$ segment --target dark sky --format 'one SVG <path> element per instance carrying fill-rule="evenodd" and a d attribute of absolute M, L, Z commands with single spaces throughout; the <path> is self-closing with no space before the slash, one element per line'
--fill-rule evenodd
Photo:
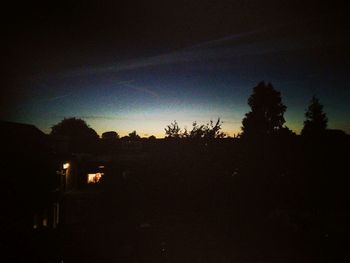
<path fill-rule="evenodd" d="M 345 6 L 339 5 L 334 2 L 322 5 L 319 1 L 279 1 L 109 1 L 58 1 L 34 2 L 23 4 L 18 2 L 4 8 L 9 17 L 5 20 L 6 30 L 4 34 L 5 50 L 5 77 L 1 94 L 1 119 L 31 123 L 48 133 L 51 126 L 65 117 L 75 116 L 83 118 L 99 133 L 109 130 L 115 130 L 123 135 L 135 130 L 143 136 L 154 134 L 160 137 L 164 136 L 164 127 L 175 119 L 182 126 L 189 126 L 193 120 L 203 123 L 221 116 L 225 131 L 231 135 L 238 132 L 245 112 L 249 111 L 247 100 L 254 86 L 262 80 L 272 83 L 282 94 L 283 101 L 288 108 L 286 114 L 287 126 L 298 132 L 302 126 L 305 109 L 312 95 L 317 95 L 325 106 L 331 128 L 339 128 L 350 132 L 349 45 L 349 24 Z"/>

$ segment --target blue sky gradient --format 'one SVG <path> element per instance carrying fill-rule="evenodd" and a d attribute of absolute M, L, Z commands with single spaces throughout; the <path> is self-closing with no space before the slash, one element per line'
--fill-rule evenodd
<path fill-rule="evenodd" d="M 114 43 L 125 41 L 122 35 L 109 42 L 104 39 L 114 39 L 97 33 L 78 36 L 76 46 L 64 46 L 68 38 L 56 43 L 57 37 L 51 34 L 47 39 L 35 38 L 35 53 L 29 45 L 26 51 L 21 51 L 22 44 L 17 44 L 17 59 L 25 70 L 13 74 L 16 81 L 14 92 L 16 98 L 2 118 L 8 120 L 34 124 L 48 134 L 52 126 L 66 117 L 78 117 L 83 119 L 100 134 L 113 130 L 123 136 L 135 130 L 142 136 L 164 137 L 164 128 L 175 119 L 181 126 L 191 128 L 191 122 L 206 123 L 219 117 L 223 120 L 223 131 L 232 136 L 240 132 L 242 117 L 250 110 L 246 102 L 254 87 L 261 81 L 271 82 L 275 89 L 281 92 L 283 101 L 287 108 L 285 115 L 286 125 L 297 133 L 302 129 L 304 113 L 312 96 L 318 96 L 329 118 L 329 127 L 350 131 L 350 108 L 348 104 L 350 93 L 348 86 L 350 72 L 349 48 L 344 38 L 349 32 L 346 26 L 339 27 L 335 20 L 344 16 L 329 12 L 295 13 L 283 10 L 291 19 L 283 20 L 283 13 L 257 25 L 255 19 L 265 20 L 259 13 L 245 21 L 251 11 L 242 6 L 246 13 L 235 13 L 237 21 L 216 28 L 224 28 L 228 33 L 215 35 L 209 23 L 190 32 L 206 32 L 205 37 L 195 37 L 189 42 L 182 34 L 188 38 L 186 30 L 177 32 L 178 36 L 170 31 L 161 36 L 150 22 L 147 37 L 142 26 L 124 25 L 127 40 L 125 46 Z M 103 29 L 113 36 L 115 29 L 112 25 Z M 164 39 L 173 35 L 173 44 L 167 45 Z M 182 22 L 176 20 L 169 22 L 163 17 L 161 21 L 166 21 L 171 26 Z M 242 21 L 251 23 L 251 27 L 239 26 Z M 184 26 L 194 23 L 188 16 Z M 86 44 L 85 37 L 90 37 L 90 45 Z M 73 32 L 82 31 L 84 24 Z M 200 16 L 204 24 L 208 18 Z M 25 55 L 30 58 L 27 66 Z M 48 26 L 44 31 L 52 33 Z M 91 22 L 86 22 L 88 26 L 92 26 Z M 62 26 L 65 35 L 67 29 Z M 225 19 L 230 22 L 230 15 Z M 220 6 L 217 11 L 223 12 Z M 37 29 L 31 29 L 35 34 Z"/>

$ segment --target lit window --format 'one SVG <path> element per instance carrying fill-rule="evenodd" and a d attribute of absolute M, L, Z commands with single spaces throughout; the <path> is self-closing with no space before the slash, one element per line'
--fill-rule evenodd
<path fill-rule="evenodd" d="M 98 183 L 103 175 L 105 174 L 101 173 L 90 173 L 92 174 L 88 174 L 88 183 Z"/>

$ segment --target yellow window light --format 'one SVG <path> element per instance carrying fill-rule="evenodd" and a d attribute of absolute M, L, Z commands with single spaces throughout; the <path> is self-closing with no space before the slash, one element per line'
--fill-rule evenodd
<path fill-rule="evenodd" d="M 98 183 L 103 175 L 105 174 L 103 173 L 91 173 L 89 174 L 88 175 L 88 183 Z"/>

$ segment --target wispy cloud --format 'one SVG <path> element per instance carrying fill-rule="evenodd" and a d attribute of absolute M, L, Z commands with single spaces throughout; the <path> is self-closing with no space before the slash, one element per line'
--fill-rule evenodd
<path fill-rule="evenodd" d="M 150 67 L 168 64 L 192 62 L 202 61 L 206 61 L 209 59 L 219 59 L 225 57 L 232 57 L 242 55 L 245 45 L 237 46 L 236 41 L 249 37 L 268 30 L 267 28 L 263 28 L 263 29 L 241 33 L 203 42 L 168 53 L 148 57 L 144 57 L 118 62 L 104 66 L 92 67 L 84 67 L 71 70 L 64 75 L 67 76 L 75 76 L 108 73 L 117 73 L 123 71 L 133 70 Z M 232 46 L 229 48 L 220 48 L 220 46 L 226 43 L 229 42 Z M 128 84 L 130 83 L 126 82 L 124 83 Z"/>
<path fill-rule="evenodd" d="M 251 31 L 249 31 L 237 34 L 226 36 L 225 37 L 212 40 L 203 42 L 200 43 L 189 47 L 184 48 L 183 50 L 188 50 L 202 48 L 209 48 L 217 46 L 227 42 L 230 42 L 240 40 L 247 37 L 256 35 L 256 34 L 268 31 L 268 28 L 262 28 L 262 29 Z"/>
<path fill-rule="evenodd" d="M 72 94 L 70 93 L 65 93 L 67 94 L 59 95 L 55 96 L 41 99 L 36 102 L 50 102 L 60 100 L 70 96 Z"/>
<path fill-rule="evenodd" d="M 62 95 L 50 98 L 51 99 L 47 99 L 48 101 L 52 101 L 62 99 L 67 97 L 71 94 L 66 94 Z"/>
<path fill-rule="evenodd" d="M 135 80 L 131 79 L 133 80 L 124 80 L 116 82 L 115 85 L 118 85 L 126 87 L 143 93 L 149 95 L 154 98 L 159 100 L 160 99 L 161 99 L 160 95 L 152 89 L 140 86 L 141 85 L 135 84 Z"/>
<path fill-rule="evenodd" d="M 146 94 L 157 99 L 161 99 L 160 98 L 159 94 L 152 90 L 153 89 L 142 87 L 137 85 L 131 84 L 135 81 L 131 80 L 132 81 L 123 81 L 116 83 L 132 89 Z"/>
<path fill-rule="evenodd" d="M 281 52 L 286 51 L 290 51 L 314 47 L 318 45 L 327 45 L 320 35 L 314 34 L 307 34 L 296 39 L 291 36 L 283 36 L 280 32 L 291 26 L 301 26 L 305 23 L 309 23 L 316 19 L 311 18 L 302 22 L 292 22 L 284 24 L 261 28 L 257 30 L 245 32 L 203 42 L 168 53 L 148 57 L 144 57 L 122 61 L 107 65 L 87 68 L 81 68 L 65 73 L 69 76 L 110 73 L 118 73 L 123 71 L 127 71 L 178 63 L 205 62 L 212 60 L 232 59 L 244 56 L 250 56 Z M 329 40 L 328 44 L 333 40 Z"/>
<path fill-rule="evenodd" d="M 110 73 L 118 73 L 124 71 L 136 70 L 146 68 L 160 66 L 170 64 L 201 62 L 215 61 L 225 59 L 225 60 L 230 59 L 239 58 L 244 56 L 265 55 L 263 54 L 276 53 L 286 51 L 290 51 L 314 47 L 318 43 L 322 43 L 322 39 L 316 36 L 309 36 L 307 40 L 305 41 L 294 42 L 288 37 L 251 43 L 252 44 L 246 44 L 248 43 L 233 45 L 226 47 L 217 46 L 209 48 L 188 49 L 160 55 L 121 62 L 106 66 L 89 68 L 87 69 L 80 69 L 66 73 L 70 76 L 75 75 L 75 76 L 84 75 Z M 220 43 L 223 44 L 223 43 L 220 39 Z"/>
<path fill-rule="evenodd" d="M 136 80 L 121 80 L 123 81 L 119 81 L 115 84 L 118 85 L 126 85 L 134 82 Z"/>

